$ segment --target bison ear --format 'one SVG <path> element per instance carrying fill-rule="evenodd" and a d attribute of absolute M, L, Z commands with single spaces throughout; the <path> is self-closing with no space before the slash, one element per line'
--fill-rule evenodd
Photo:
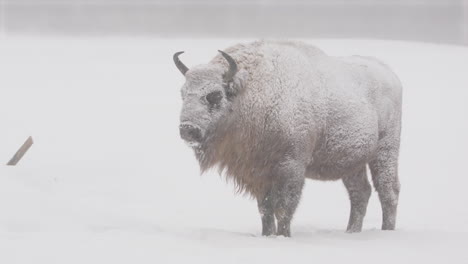
<path fill-rule="evenodd" d="M 224 86 L 228 100 L 233 98 L 239 94 L 244 90 L 249 75 L 247 71 L 243 69 L 240 69 L 235 75 L 232 79 L 232 80 L 224 84 Z"/>

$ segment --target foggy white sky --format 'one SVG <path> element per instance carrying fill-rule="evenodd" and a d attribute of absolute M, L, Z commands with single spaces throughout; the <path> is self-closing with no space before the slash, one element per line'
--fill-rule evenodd
<path fill-rule="evenodd" d="M 0 0 L 0 35 L 21 34 L 109 35 L 145 35 L 169 37 L 227 37 L 336 38 L 365 38 L 411 40 L 441 43 L 468 44 L 468 0 L 287 0 L 110 0 Z"/>
<path fill-rule="evenodd" d="M 28 3 L 32 4 L 45 3 L 54 3 L 58 4 L 69 3 L 101 3 L 119 4 L 123 3 L 134 4 L 138 3 L 153 4 L 325 4 L 367 4 L 371 5 L 380 4 L 390 5 L 401 4 L 418 4 L 425 5 L 430 4 L 445 5 L 449 4 L 458 5 L 465 0 L 325 0 L 251 0 L 179 0 L 3 0 L 3 2 L 9 4 Z"/>

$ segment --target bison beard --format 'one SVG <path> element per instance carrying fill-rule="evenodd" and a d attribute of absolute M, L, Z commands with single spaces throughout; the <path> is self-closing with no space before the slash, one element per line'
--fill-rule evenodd
<path fill-rule="evenodd" d="M 181 114 L 181 135 L 188 133 L 183 128 L 190 127 L 200 132 L 196 144 L 192 144 L 202 172 L 214 167 L 234 183 L 239 193 L 247 193 L 256 198 L 262 222 L 262 235 L 291 236 L 290 224 L 299 202 L 306 177 L 321 180 L 342 180 L 349 194 L 351 210 L 346 232 L 361 232 L 371 189 L 366 172 L 367 165 L 371 171 L 373 184 L 379 195 L 383 213 L 382 230 L 394 230 L 400 185 L 397 170 L 401 120 L 401 85 L 398 79 L 385 65 L 374 59 L 355 56 L 344 58 L 336 58 L 328 56 L 315 47 L 298 42 L 261 41 L 247 44 L 239 44 L 227 49 L 207 64 L 188 69 L 179 59 L 180 52 L 174 54 L 174 62 L 186 79 L 182 92 L 184 107 Z M 217 98 L 217 108 L 212 107 L 206 97 L 214 92 L 223 99 Z"/>

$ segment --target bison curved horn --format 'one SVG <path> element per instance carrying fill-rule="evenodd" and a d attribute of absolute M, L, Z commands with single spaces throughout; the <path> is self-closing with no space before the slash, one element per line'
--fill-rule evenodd
<path fill-rule="evenodd" d="M 220 50 L 218 50 L 224 58 L 228 61 L 229 65 L 229 69 L 223 76 L 226 81 L 231 81 L 237 72 L 238 70 L 237 64 L 233 58 L 231 56 L 224 52 Z"/>
<path fill-rule="evenodd" d="M 176 66 L 183 75 L 185 75 L 185 74 L 189 69 L 182 63 L 178 57 L 181 54 L 185 52 L 183 51 L 178 51 L 180 52 L 176 52 L 173 56 L 173 59 Z"/>

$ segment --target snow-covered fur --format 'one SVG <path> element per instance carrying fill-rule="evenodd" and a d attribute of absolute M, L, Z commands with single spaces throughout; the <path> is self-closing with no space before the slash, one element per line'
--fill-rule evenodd
<path fill-rule="evenodd" d="M 305 178 L 321 180 L 342 180 L 349 193 L 351 209 L 347 232 L 360 232 L 371 189 L 366 173 L 366 164 L 371 169 L 373 184 L 379 195 L 383 212 L 382 229 L 391 230 L 395 228 L 396 211 L 400 186 L 397 172 L 401 122 L 401 84 L 395 74 L 385 65 L 374 58 L 357 56 L 345 57 L 330 57 L 316 47 L 299 42 L 277 41 L 260 41 L 251 43 L 235 45 L 225 50 L 237 63 L 239 70 L 232 80 L 227 81 L 222 77 L 229 67 L 225 58 L 218 54 L 210 63 L 191 68 L 185 74 L 186 82 L 182 88 L 183 108 L 181 114 L 181 124 L 188 124 L 200 128 L 202 141 L 189 142 L 194 150 L 202 171 L 216 167 L 235 183 L 239 191 L 249 193 L 257 199 L 263 227 L 262 234 L 290 236 L 290 223 L 300 198 Z M 216 91 L 222 92 L 222 99 L 214 106 L 207 102 L 206 95 Z"/>

